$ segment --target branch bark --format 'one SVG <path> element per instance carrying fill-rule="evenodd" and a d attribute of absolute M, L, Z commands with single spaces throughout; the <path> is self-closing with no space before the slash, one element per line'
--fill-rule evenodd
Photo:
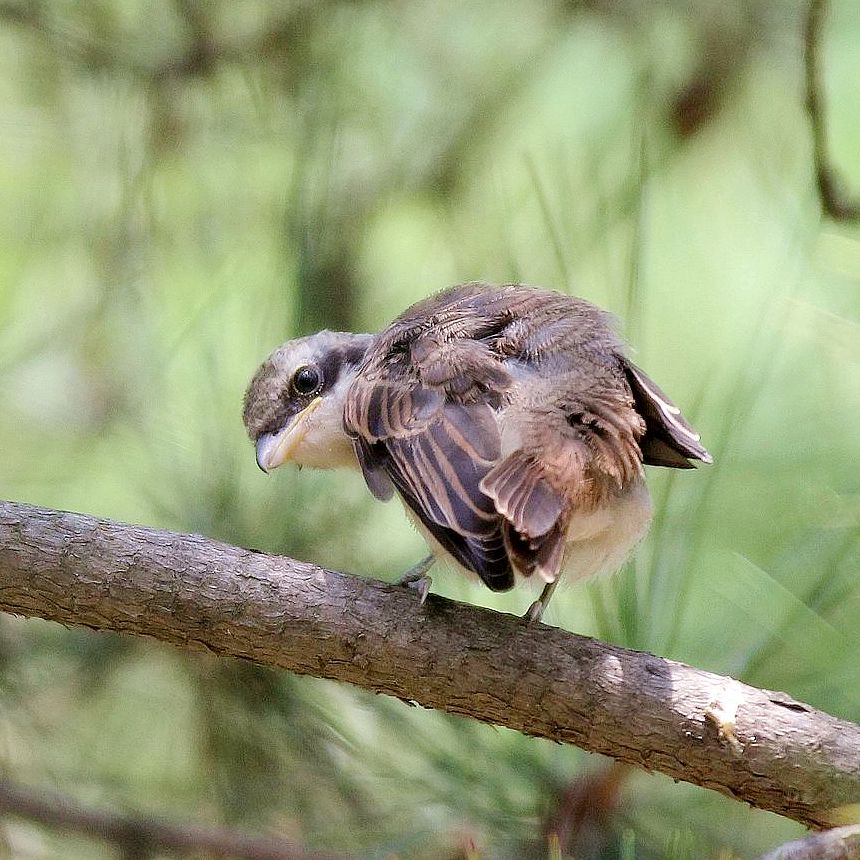
<path fill-rule="evenodd" d="M 231 546 L 201 537 L 135 526 L 9 502 L 0 502 L 0 610 L 88 627 L 150 636 L 183 647 L 196 647 L 300 673 L 347 682 L 408 701 L 580 747 L 717 791 L 817 828 L 839 821 L 840 808 L 860 802 L 860 728 L 785 696 L 648 654 L 626 650 L 553 628 L 431 596 L 422 609 L 410 590 L 329 571 L 306 563 Z"/>

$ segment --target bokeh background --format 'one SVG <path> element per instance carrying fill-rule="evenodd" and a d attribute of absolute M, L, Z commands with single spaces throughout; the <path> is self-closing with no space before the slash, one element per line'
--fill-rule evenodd
<path fill-rule="evenodd" d="M 649 470 L 658 510 L 653 530 L 625 571 L 609 580 L 571 587 L 557 596 L 545 621 L 787 692 L 841 717 L 860 721 L 860 230 L 821 216 L 804 95 L 804 4 L 784 0 L 661 2 L 300 2 L 165 0 L 3 0 L 0 20 L 0 496 L 205 535 L 392 580 L 425 551 L 397 505 L 373 502 L 358 475 L 280 470 L 266 480 L 257 469 L 240 421 L 242 391 L 258 363 L 280 341 L 323 327 L 375 331 L 411 302 L 455 282 L 521 280 L 579 294 L 616 313 L 636 359 L 692 417 L 717 462 L 692 474 Z M 348 851 L 362 858 L 748 858 L 800 833 L 799 826 L 709 792 L 639 772 L 616 773 L 599 757 L 323 682 L 135 640 L 5 617 L 0 620 L 0 766 L 6 776 L 99 806 L 280 834 L 312 847 Z M 828 11 L 821 44 L 829 155 L 848 187 L 860 190 L 860 6 L 839 0 Z M 1 824 L 0 849 L 15 859 L 119 857 L 116 847 L 9 819 Z M 521 614 L 534 596 L 526 588 L 500 596 L 439 570 L 433 587 L 447 596 Z M 561 853 L 545 842 L 550 830 L 562 834 Z"/>

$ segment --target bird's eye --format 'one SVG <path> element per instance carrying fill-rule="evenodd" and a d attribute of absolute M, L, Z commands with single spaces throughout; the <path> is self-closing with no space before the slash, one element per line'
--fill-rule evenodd
<path fill-rule="evenodd" d="M 295 372 L 292 379 L 292 387 L 295 392 L 300 395 L 308 395 L 314 393 L 321 387 L 322 379 L 319 369 L 313 365 L 305 365 L 298 368 Z"/>

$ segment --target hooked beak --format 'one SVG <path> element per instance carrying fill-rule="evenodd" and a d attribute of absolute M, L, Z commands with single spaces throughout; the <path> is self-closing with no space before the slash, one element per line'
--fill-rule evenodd
<path fill-rule="evenodd" d="M 316 397 L 281 430 L 271 433 L 266 433 L 259 437 L 256 443 L 256 462 L 260 469 L 267 473 L 291 459 L 293 455 L 308 431 L 307 420 L 322 402 L 322 397 Z"/>

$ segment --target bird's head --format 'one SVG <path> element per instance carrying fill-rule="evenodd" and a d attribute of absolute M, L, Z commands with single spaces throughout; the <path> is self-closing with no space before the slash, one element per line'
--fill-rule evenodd
<path fill-rule="evenodd" d="M 346 392 L 372 339 L 373 335 L 323 331 L 317 334 L 289 341 L 274 351 L 257 370 L 245 394 L 243 418 L 246 429 L 256 448 L 258 467 L 267 472 L 288 461 L 316 468 L 327 468 L 356 464 L 351 440 L 343 430 L 343 411 Z"/>

